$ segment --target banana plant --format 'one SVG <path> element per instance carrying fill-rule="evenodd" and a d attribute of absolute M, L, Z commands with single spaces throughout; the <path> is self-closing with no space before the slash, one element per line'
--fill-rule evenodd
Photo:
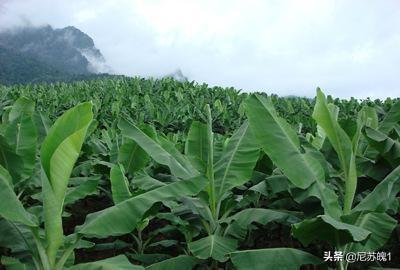
<path fill-rule="evenodd" d="M 181 181 L 167 184 L 140 194 L 132 195 L 129 190 L 124 183 L 124 179 L 118 170 L 114 167 L 111 172 L 113 181 L 121 181 L 119 184 L 113 183 L 113 197 L 115 201 L 115 205 L 98 212 L 92 213 L 87 216 L 83 225 L 77 227 L 74 236 L 74 245 L 78 245 L 81 238 L 103 238 L 111 236 L 118 236 L 132 233 L 135 229 L 142 230 L 146 220 L 148 211 L 157 203 L 162 202 L 177 200 L 182 197 L 188 197 L 196 195 L 205 187 L 206 183 L 204 178 L 197 176 Z M 182 260 L 189 265 L 193 264 L 193 258 L 181 257 L 177 257 L 159 264 L 148 266 L 151 269 L 169 269 L 164 267 L 178 263 Z M 83 268 L 75 268 L 78 269 L 88 269 L 91 267 L 98 267 L 99 261 L 82 265 Z M 126 261 L 126 256 L 120 256 L 114 260 Z"/>
<path fill-rule="evenodd" d="M 40 156 L 42 168 L 42 197 L 43 203 L 39 217 L 28 211 L 19 200 L 14 191 L 14 179 L 8 170 L 1 165 L 0 170 L 0 181 L 2 197 L 0 204 L 0 215 L 4 220 L 2 221 L 11 231 L 15 231 L 20 234 L 18 239 L 22 238 L 29 252 L 33 263 L 36 269 L 62 269 L 67 259 L 71 254 L 72 250 L 65 248 L 67 243 L 63 233 L 62 222 L 63 207 L 69 178 L 74 165 L 79 155 L 87 129 L 92 119 L 91 103 L 82 103 L 66 112 L 54 123 L 41 147 Z M 21 147 L 30 142 L 19 142 L 19 152 L 27 148 Z M 40 219 L 44 219 L 44 232 L 41 228 Z"/>
<path fill-rule="evenodd" d="M 191 269 L 297 269 L 306 264 L 312 264 L 319 268 L 328 267 L 320 261 L 322 246 L 345 252 L 376 251 L 398 244 L 394 230 L 398 223 L 395 217 L 399 213 L 400 135 L 400 103 L 398 99 L 376 100 L 335 99 L 317 90 L 317 99 L 246 94 L 232 88 L 210 87 L 192 82 L 178 82 L 172 79 L 147 79 L 119 77 L 90 81 L 70 83 L 0 87 L 0 268 L 4 265 L 8 269 Z M 70 223 L 78 213 L 74 203 L 90 194 L 95 195 L 82 203 L 98 200 L 102 203 L 112 200 L 113 206 L 88 215 L 85 222 L 67 236 L 62 231 L 71 232 Z M 117 256 L 92 262 L 85 262 L 80 255 L 88 249 L 98 251 L 112 247 Z M 265 244 L 274 248 L 253 249 L 266 243 L 265 237 L 284 237 L 280 247 L 274 242 Z M 344 261 L 335 265 L 340 269 L 350 268 Z M 114 242 L 98 243 L 97 238 L 107 238 Z M 93 106 L 88 103 L 78 104 L 83 100 L 92 100 Z M 64 110 L 78 105 L 64 114 Z"/>
<path fill-rule="evenodd" d="M 22 192 L 26 183 L 32 174 L 35 166 L 36 156 L 36 148 L 38 136 L 38 132 L 34 121 L 35 113 L 35 106 L 34 102 L 25 97 L 18 98 L 11 108 L 3 113 L 3 119 L 0 130 L 0 141 L 2 156 L 1 154 L 0 163 L 4 168 L 8 170 L 12 177 L 14 185 L 16 185 L 19 192 Z"/>
<path fill-rule="evenodd" d="M 338 122 L 338 108 L 327 101 L 321 90 L 318 88 L 313 117 L 321 130 L 318 135 L 321 139 L 326 136 L 325 144 L 329 142 L 337 156 L 332 162 L 332 157 L 326 158 L 321 148 L 321 140 L 311 148 L 307 143 L 302 145 L 296 133 L 286 121 L 278 116 L 270 100 L 257 95 L 251 95 L 246 102 L 246 110 L 250 125 L 261 147 L 291 184 L 292 197 L 300 203 L 306 198 L 315 197 L 319 199 L 322 209 L 322 213 L 292 225 L 292 234 L 306 246 L 315 240 L 324 240 L 337 250 L 345 252 L 368 251 L 375 251 L 382 247 L 388 240 L 397 223 L 395 219 L 389 215 L 390 210 L 396 209 L 396 195 L 400 190 L 398 182 L 400 178 L 400 166 L 391 171 L 366 197 L 360 199 L 356 205 L 354 201 L 359 173 L 357 169 L 357 158 L 361 152 L 359 148 L 360 141 L 364 140 L 363 130 L 370 133 L 378 127 L 374 109 L 365 107 L 359 111 L 357 121 L 347 125 L 345 130 Z M 348 263 L 343 261 L 338 264 L 338 269 L 347 269 Z"/>
<path fill-rule="evenodd" d="M 71 172 L 78 157 L 89 126 L 93 116 L 91 103 L 82 103 L 64 113 L 49 130 L 48 134 L 41 147 L 40 156 L 42 167 L 42 205 L 36 206 L 37 211 L 32 208 L 25 209 L 14 190 L 13 179 L 9 172 L 1 165 L 0 170 L 0 192 L 3 199 L 0 203 L 0 212 L 1 236 L 9 235 L 5 239 L 1 239 L 1 245 L 7 247 L 16 252 L 17 258 L 9 257 L 2 257 L 2 263 L 11 267 L 49 270 L 62 269 L 73 264 L 73 253 L 75 248 L 89 248 L 93 246 L 90 242 L 81 239 L 84 237 L 117 235 L 125 229 L 114 225 L 114 215 L 129 221 L 123 224 L 129 228 L 135 227 L 135 220 L 140 221 L 141 216 L 156 202 L 168 198 L 195 194 L 205 187 L 205 183 L 198 179 L 169 185 L 164 188 L 149 192 L 143 196 L 139 196 L 125 201 L 117 207 L 104 209 L 101 214 L 95 213 L 88 216 L 87 222 L 77 229 L 77 233 L 66 236 L 63 234 L 62 219 L 65 204 L 70 203 L 80 197 L 82 190 L 92 189 L 92 183 L 82 182 L 78 192 L 68 192 L 67 187 Z M 151 270 L 182 262 L 189 265 L 194 263 L 194 259 L 183 256 L 152 266 Z M 123 203 L 127 203 L 124 210 L 130 212 L 132 205 L 140 205 L 139 209 L 133 212 L 130 221 L 125 212 L 120 211 L 123 207 Z M 105 267 L 109 264 L 109 260 L 95 262 L 90 266 L 85 265 L 81 267 Z M 119 256 L 110 260 L 117 265 L 125 263 L 127 258 Z M 78 264 L 72 268 L 80 269 Z M 44 229 L 40 226 L 44 222 Z"/>
<path fill-rule="evenodd" d="M 184 154 L 177 150 L 173 144 L 161 136 L 150 137 L 142 130 L 129 122 L 121 120 L 119 124 L 123 136 L 135 141 L 156 163 L 166 166 L 175 178 L 174 182 L 166 186 L 184 182 L 195 177 L 206 180 L 206 185 L 203 191 L 196 197 L 184 197 L 178 205 L 172 206 L 171 211 L 178 216 L 182 213 L 190 213 L 190 223 L 199 223 L 202 227 L 202 232 L 195 240 L 193 236 L 185 237 L 188 243 L 187 252 L 199 259 L 204 260 L 211 259 L 211 268 L 217 269 L 219 262 L 225 262 L 232 257 L 232 261 L 238 269 L 247 269 L 251 266 L 240 263 L 241 260 L 233 259 L 245 253 L 235 253 L 239 245 L 239 240 L 243 240 L 250 225 L 256 223 L 264 225 L 274 221 L 286 223 L 300 220 L 291 212 L 270 209 L 256 208 L 243 210 L 236 206 L 241 197 L 233 192 L 235 188 L 240 187 L 250 180 L 259 157 L 259 148 L 246 121 L 229 139 L 215 142 L 212 127 L 211 109 L 206 105 L 207 124 L 194 121 L 190 127 L 185 146 Z M 299 266 L 304 263 L 320 263 L 320 260 L 305 252 L 298 252 L 285 248 L 281 250 L 282 254 L 289 254 L 293 264 Z M 120 167 L 114 167 L 120 176 L 119 186 L 114 188 L 115 197 L 119 198 L 129 196 L 126 179 L 123 182 Z M 258 250 L 273 260 L 275 250 Z M 154 192 L 165 187 L 154 188 Z M 133 177 L 132 184 L 136 183 Z M 304 257 L 304 261 L 299 260 Z"/>

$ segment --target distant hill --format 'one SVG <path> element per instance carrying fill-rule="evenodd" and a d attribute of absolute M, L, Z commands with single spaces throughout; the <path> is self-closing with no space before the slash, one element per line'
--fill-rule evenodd
<path fill-rule="evenodd" d="M 48 25 L 41 27 L 26 27 L 0 32 L 0 84 L 30 83 L 39 82 L 68 81 L 101 76 L 110 71 L 102 54 L 95 46 L 91 37 L 74 27 L 70 26 L 60 29 L 54 29 Z"/>
<path fill-rule="evenodd" d="M 188 81 L 188 77 L 185 76 L 181 70 L 182 69 L 177 69 L 176 71 L 165 76 L 163 77 L 167 77 L 172 78 L 180 82 Z"/>

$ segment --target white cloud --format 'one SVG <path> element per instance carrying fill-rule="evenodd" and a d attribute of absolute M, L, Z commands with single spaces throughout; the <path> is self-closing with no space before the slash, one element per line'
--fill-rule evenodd
<path fill-rule="evenodd" d="M 257 0 L 183 1 L 143 0 L 97 1 L 59 0 L 15 0 L 3 3 L 3 12 L 0 18 L 0 25 L 17 25 L 23 17 L 35 24 L 49 23 L 57 27 L 73 25 L 90 35 L 105 56 L 110 66 L 117 72 L 131 75 L 152 76 L 161 76 L 180 68 L 189 78 L 212 85 L 233 86 L 249 91 L 264 91 L 287 95 L 291 94 L 313 96 L 316 86 L 320 86 L 329 93 L 339 97 L 400 97 L 400 79 L 397 73 L 400 60 L 400 4 L 397 0 L 375 1 L 316 0 L 290 1 L 272 0 L 267 1 Z"/>

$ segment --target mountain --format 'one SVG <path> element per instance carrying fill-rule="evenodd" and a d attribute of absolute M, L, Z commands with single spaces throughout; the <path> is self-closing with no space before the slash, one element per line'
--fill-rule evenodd
<path fill-rule="evenodd" d="M 53 29 L 50 25 L 39 27 L 25 27 L 4 31 L 0 33 L 0 83 L 3 84 L 62 81 L 68 81 L 81 78 L 97 76 L 110 71 L 102 54 L 96 47 L 91 37 L 74 27 L 70 26 L 60 29 Z"/>
<path fill-rule="evenodd" d="M 181 70 L 182 69 L 177 69 L 177 70 L 163 77 L 165 77 L 172 78 L 180 82 L 188 81 L 188 79 L 183 73 Z"/>

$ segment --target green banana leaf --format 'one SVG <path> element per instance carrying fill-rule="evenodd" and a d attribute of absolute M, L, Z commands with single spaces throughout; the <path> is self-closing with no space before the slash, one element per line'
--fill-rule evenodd
<path fill-rule="evenodd" d="M 215 186 L 217 201 L 219 201 L 225 193 L 235 187 L 240 186 L 250 180 L 255 166 L 259 156 L 259 146 L 255 141 L 250 129 L 247 120 L 232 136 L 229 140 L 219 160 L 214 165 L 214 170 Z"/>
<path fill-rule="evenodd" d="M 138 172 L 140 173 L 137 173 L 132 181 L 133 185 L 141 190 L 147 191 L 153 189 L 163 186 L 167 185 L 167 184 L 150 176 L 143 172 Z"/>
<path fill-rule="evenodd" d="M 237 240 L 227 237 L 216 235 L 210 235 L 201 239 L 188 243 L 188 247 L 192 254 L 200 259 L 214 258 L 212 259 L 222 262 L 228 260 L 227 255 L 232 252 L 236 250 L 238 246 Z"/>
<path fill-rule="evenodd" d="M 33 116 L 33 119 L 38 132 L 38 143 L 40 143 L 41 144 L 47 135 L 50 129 L 52 123 L 51 122 L 49 118 L 45 113 L 41 112 L 35 112 Z"/>
<path fill-rule="evenodd" d="M 142 265 L 147 266 L 154 264 L 158 262 L 172 258 L 172 256 L 167 254 L 159 253 L 144 254 L 128 253 L 127 256 L 131 259 L 132 259 L 141 263 Z"/>
<path fill-rule="evenodd" d="M 84 263 L 75 265 L 69 268 L 69 270 L 143 270 L 145 269 L 141 266 L 137 266 L 130 263 L 127 257 L 123 255 L 119 255 L 119 256 L 108 258 L 106 259 L 93 262 Z"/>
<path fill-rule="evenodd" d="M 349 223 L 362 228 L 371 232 L 371 234 L 365 242 L 366 243 L 352 243 L 346 246 L 346 252 L 361 252 L 376 251 L 383 247 L 390 238 L 397 224 L 396 220 L 385 213 L 367 212 L 357 212 L 348 216 L 344 216 L 342 219 Z"/>
<path fill-rule="evenodd" d="M 296 133 L 293 130 L 288 123 L 278 116 L 273 106 L 271 101 L 264 98 L 258 95 L 251 95 L 246 101 L 246 111 L 252 131 L 262 148 L 276 165 L 289 179 L 294 185 L 303 189 L 307 188 L 314 182 L 324 180 L 324 173 L 321 165 L 310 157 L 305 155 L 300 152 L 300 143 Z"/>
<path fill-rule="evenodd" d="M 86 178 L 86 179 L 75 186 L 73 187 L 69 187 L 67 190 L 65 198 L 64 205 L 72 204 L 79 200 L 84 198 L 87 196 L 97 194 L 97 189 L 100 179 L 100 177 L 83 177 Z"/>
<path fill-rule="evenodd" d="M 357 174 L 355 160 L 355 150 L 353 153 L 353 143 L 347 134 L 339 124 L 337 120 L 337 116 L 338 108 L 332 104 L 328 104 L 322 91 L 318 87 L 316 102 L 312 116 L 319 126 L 323 128 L 329 140 L 336 152 L 338 156 L 342 170 L 343 170 L 344 174 L 346 188 L 344 202 L 344 213 L 346 214 L 350 212 L 352 205 L 357 185 Z"/>
<path fill-rule="evenodd" d="M 270 269 L 295 270 L 300 269 L 301 266 L 310 264 L 313 265 L 318 265 L 323 263 L 322 260 L 304 251 L 290 248 L 270 248 L 272 249 L 267 249 L 247 250 L 234 252 L 230 254 L 231 259 L 233 264 L 237 270 L 261 270 Z"/>
<path fill-rule="evenodd" d="M 34 241 L 29 227 L 25 226 L 24 224 L 10 221 L 0 217 L 0 247 L 8 248 L 15 254 L 19 255 L 26 256 L 31 252 L 30 248 L 34 246 Z"/>
<path fill-rule="evenodd" d="M 38 222 L 36 217 L 26 211 L 13 190 L 13 186 L 11 177 L 7 170 L 2 166 L 0 164 L 0 215 L 6 219 L 12 222 L 19 222 L 24 224 L 28 226 L 38 226 Z"/>
<path fill-rule="evenodd" d="M 400 165 L 400 144 L 399 139 L 394 139 L 388 136 L 382 132 L 378 130 L 366 127 L 365 129 L 365 133 L 370 146 L 378 151 L 385 159 L 388 162 L 393 166 L 391 167 L 396 167 Z"/>
<path fill-rule="evenodd" d="M 394 170 L 383 180 L 357 205 L 352 209 L 352 213 L 362 211 L 381 212 L 385 212 L 390 209 L 398 207 L 392 207 L 398 204 L 397 195 L 400 190 L 400 166 L 399 166 Z"/>
<path fill-rule="evenodd" d="M 347 122 L 352 122 L 354 127 L 352 128 L 353 132 L 349 135 L 351 139 L 352 137 L 353 152 L 357 154 L 359 152 L 359 148 L 360 140 L 362 148 L 364 143 L 366 142 L 362 141 L 361 141 L 362 136 L 362 130 L 366 125 L 366 127 L 370 127 L 376 129 L 378 126 L 378 117 L 375 109 L 371 107 L 365 106 L 358 112 L 356 121 L 353 121 L 347 120 Z M 362 150 L 360 154 L 361 156 L 362 154 Z"/>
<path fill-rule="evenodd" d="M 371 232 L 361 227 L 339 221 L 329 216 L 325 215 L 320 215 L 316 217 L 311 219 L 307 219 L 299 223 L 292 225 L 292 232 L 293 236 L 300 240 L 301 243 L 307 246 L 314 240 L 325 240 L 333 246 L 338 246 L 346 244 L 352 242 L 359 242 L 367 239 L 371 233 Z"/>
<path fill-rule="evenodd" d="M 34 109 L 35 107 L 34 102 L 24 97 L 20 97 L 13 105 L 9 115 L 9 121 L 4 136 L 17 155 L 21 157 L 23 164 L 23 169 L 18 172 L 18 179 L 14 179 L 15 182 L 21 179 L 26 179 L 30 177 L 35 166 L 37 136 L 38 138 L 37 130 L 33 118 Z"/>
<path fill-rule="evenodd" d="M 159 138 L 158 141 L 150 137 L 145 133 L 134 125 L 123 119 L 119 121 L 118 126 L 122 130 L 122 135 L 133 140 L 153 158 L 157 163 L 168 166 L 173 174 L 178 177 L 184 179 L 188 179 L 193 177 L 199 174 L 198 172 L 186 158 L 174 148 L 174 146 L 163 138 Z"/>
<path fill-rule="evenodd" d="M 23 263 L 19 260 L 13 257 L 2 256 L 0 261 L 1 265 L 7 267 L 4 269 L 11 270 L 33 270 L 34 265 L 28 265 Z"/>
<path fill-rule="evenodd" d="M 8 143 L 5 137 L 0 135 L 0 165 L 4 167 L 9 173 L 12 177 L 13 181 L 13 183 L 17 183 L 20 178 L 21 172 L 24 171 L 24 166 L 23 162 L 22 157 L 21 157 L 15 153 L 15 149 L 10 145 Z"/>
<path fill-rule="evenodd" d="M 130 233 L 142 218 L 145 212 L 151 208 L 155 203 L 178 198 L 185 196 L 191 196 L 195 195 L 205 188 L 207 182 L 205 178 L 201 177 L 194 177 L 194 178 L 180 181 L 164 186 L 152 190 L 121 202 L 114 206 L 88 215 L 83 225 L 77 227 L 76 233 L 87 236 L 102 237 L 115 236 Z"/>
<path fill-rule="evenodd" d="M 326 100 L 324 95 L 320 89 L 317 89 L 317 95 L 316 102 L 313 113 L 313 117 L 318 125 L 322 127 L 335 150 L 338 155 L 340 161 L 343 168 L 346 173 L 349 171 L 349 167 L 350 161 L 352 154 L 352 144 L 350 139 L 347 134 L 339 124 L 337 120 L 337 112 L 338 108 L 332 104 L 328 104 Z"/>
<path fill-rule="evenodd" d="M 132 195 L 129 189 L 129 185 L 128 181 L 125 176 L 123 168 L 121 164 L 116 164 L 111 168 L 110 175 L 111 187 L 113 202 L 114 200 L 114 204 L 117 204 L 130 198 Z"/>
<path fill-rule="evenodd" d="M 288 211 L 283 211 L 267 209 L 259 208 L 252 208 L 248 209 L 245 209 L 231 216 L 225 220 L 222 221 L 229 224 L 225 232 L 225 235 L 229 235 L 239 239 L 244 240 L 248 230 L 248 227 L 253 223 L 257 223 L 263 225 L 265 225 L 271 222 L 275 222 L 286 223 L 290 224 L 299 222 L 300 218 L 295 215 L 299 213 L 292 213 Z"/>
<path fill-rule="evenodd" d="M 146 152 L 141 148 L 140 148 L 136 142 L 130 139 L 125 139 L 125 142 L 120 146 L 118 154 L 118 162 L 122 164 L 126 168 L 127 172 L 133 174 L 137 171 L 143 168 L 148 163 L 149 159 L 149 158 Z"/>
<path fill-rule="evenodd" d="M 337 196 L 331 189 L 327 188 L 325 184 L 324 171 L 320 163 L 308 153 L 301 153 L 299 139 L 288 123 L 278 116 L 270 100 L 267 100 L 260 96 L 256 95 L 251 95 L 246 101 L 246 108 L 252 130 L 259 142 L 262 148 L 276 165 L 291 182 L 296 186 L 300 188 L 305 189 L 311 186 L 310 192 L 316 197 L 320 199 L 327 214 L 337 219 L 341 214 L 341 209 L 339 208 Z"/>
<path fill-rule="evenodd" d="M 118 154 L 118 162 L 122 164 L 127 172 L 133 175 L 136 172 L 144 168 L 150 160 L 148 155 L 135 141 L 129 138 L 124 138 L 124 143 L 120 146 Z M 157 136 L 154 130 L 148 126 L 144 126 L 141 130 L 151 138 L 156 138 Z"/>
<path fill-rule="evenodd" d="M 338 201 L 338 197 L 334 191 L 327 185 L 323 183 L 319 182 L 314 182 L 310 187 L 305 190 L 293 189 L 291 192 L 294 200 L 299 203 L 303 203 L 303 202 L 311 197 L 317 198 L 321 201 L 321 205 L 324 210 L 324 213 L 338 220 L 342 214 Z"/>
<path fill-rule="evenodd" d="M 42 178 L 42 186 L 44 209 L 46 240 L 48 244 L 46 249 L 49 259 L 50 265 L 54 265 L 57 251 L 62 244 L 63 238 L 62 217 L 63 205 L 67 189 L 68 181 L 74 165 L 79 155 L 83 142 L 85 138 L 87 129 L 93 117 L 91 103 L 82 103 L 65 112 L 54 124 L 51 128 L 41 147 L 41 161 L 43 169 Z"/>
<path fill-rule="evenodd" d="M 35 103 L 31 100 L 26 97 L 21 97 L 16 100 L 11 109 L 9 113 L 8 118 L 9 122 L 12 122 L 24 115 L 31 115 L 34 113 L 35 109 Z"/>
<path fill-rule="evenodd" d="M 389 112 L 385 115 L 384 119 L 379 123 L 378 130 L 386 135 L 390 133 L 395 127 L 399 125 L 400 121 L 400 101 L 397 101 L 391 108 Z"/>
<path fill-rule="evenodd" d="M 161 261 L 162 262 L 155 263 L 145 268 L 147 270 L 191 270 L 199 261 L 199 260 L 191 256 L 184 255 L 180 255 L 180 256 L 175 257 Z"/>
<path fill-rule="evenodd" d="M 200 172 L 205 174 L 208 156 L 208 150 L 209 152 L 208 146 L 207 135 L 208 137 L 207 129 L 207 125 L 198 121 L 194 121 L 191 125 L 186 139 L 185 146 L 185 154 L 190 160 L 194 167 Z"/>

